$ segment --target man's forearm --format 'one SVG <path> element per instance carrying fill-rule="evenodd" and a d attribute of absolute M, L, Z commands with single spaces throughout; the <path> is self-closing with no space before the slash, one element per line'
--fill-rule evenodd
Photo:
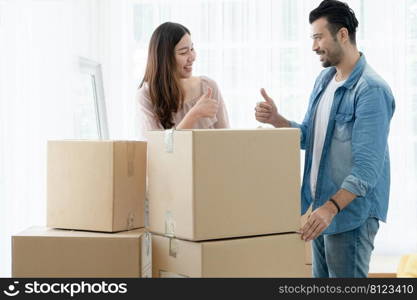
<path fill-rule="evenodd" d="M 290 127 L 291 127 L 290 122 L 286 119 L 283 117 L 281 116 L 279 117 L 274 121 L 272 125 L 277 128 Z"/>
<path fill-rule="evenodd" d="M 344 189 L 340 189 L 338 192 L 331 197 L 337 204 L 340 208 L 340 210 L 342 210 L 352 202 L 352 201 L 358 196 Z"/>

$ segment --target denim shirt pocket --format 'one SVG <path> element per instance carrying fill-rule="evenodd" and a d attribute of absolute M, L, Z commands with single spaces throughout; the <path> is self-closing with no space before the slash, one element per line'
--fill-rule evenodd
<path fill-rule="evenodd" d="M 352 132 L 354 120 L 354 115 L 352 114 L 337 113 L 335 117 L 335 124 L 333 136 L 334 139 L 340 142 L 346 142 L 351 140 L 352 138 Z"/>

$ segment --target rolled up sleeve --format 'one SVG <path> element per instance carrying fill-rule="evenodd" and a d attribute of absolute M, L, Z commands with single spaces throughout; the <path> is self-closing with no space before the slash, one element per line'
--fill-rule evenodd
<path fill-rule="evenodd" d="M 389 125 L 395 108 L 393 99 L 388 92 L 381 87 L 372 87 L 365 90 L 358 98 L 355 114 L 355 119 L 352 131 L 352 168 L 350 173 L 344 180 L 340 187 L 358 196 L 364 196 L 375 187 L 381 175 L 387 153 L 387 142 L 389 130 Z"/>

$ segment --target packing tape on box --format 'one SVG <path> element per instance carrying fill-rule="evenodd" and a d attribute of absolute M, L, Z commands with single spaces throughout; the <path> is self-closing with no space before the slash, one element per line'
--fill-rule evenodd
<path fill-rule="evenodd" d="M 127 152 L 127 167 L 128 177 L 130 177 L 134 176 L 135 168 L 134 169 L 135 151 L 136 150 L 135 143 L 133 142 L 127 142 L 127 148 L 126 146 Z"/>
<path fill-rule="evenodd" d="M 165 130 L 164 137 L 165 152 L 169 153 L 173 153 L 173 143 L 174 143 L 173 139 L 174 129 L 172 128 L 173 129 L 169 129 Z"/>
<path fill-rule="evenodd" d="M 147 232 L 145 232 L 144 235 L 145 246 L 146 246 L 144 250 L 145 250 L 146 257 L 151 257 L 152 251 L 151 252 L 152 244 L 152 238 L 151 233 Z"/>
<path fill-rule="evenodd" d="M 152 267 L 153 266 L 149 265 L 144 269 L 142 269 L 142 272 L 141 277 L 144 278 L 152 278 Z"/>
<path fill-rule="evenodd" d="M 152 277 L 152 238 L 151 233 L 147 232 L 143 232 L 145 233 L 142 235 L 141 262 L 141 267 L 142 272 L 141 277 Z"/>
<path fill-rule="evenodd" d="M 135 214 L 132 210 L 128 215 L 127 220 L 127 230 L 131 230 L 134 229 Z"/>
<path fill-rule="evenodd" d="M 144 221 L 145 227 L 149 227 L 149 201 L 148 194 L 146 191 L 146 195 L 144 201 Z"/>
<path fill-rule="evenodd" d="M 174 238 L 170 238 L 169 241 L 169 256 L 176 258 L 177 257 L 178 249 L 178 241 Z"/>
<path fill-rule="evenodd" d="M 165 216 L 165 235 L 169 237 L 175 237 L 175 230 L 176 224 L 172 214 L 171 211 L 166 211 Z"/>

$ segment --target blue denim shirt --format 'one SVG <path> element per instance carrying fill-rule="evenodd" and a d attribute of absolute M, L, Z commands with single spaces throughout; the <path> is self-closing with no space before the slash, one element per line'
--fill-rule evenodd
<path fill-rule="evenodd" d="M 336 90 L 330 114 L 328 126 L 319 167 L 315 197 L 311 196 L 310 177 L 312 161 L 315 113 L 320 99 L 328 84 L 336 73 L 335 67 L 329 67 L 322 71 L 316 81 L 310 98 L 308 110 L 301 125 L 290 121 L 292 127 L 298 127 L 301 131 L 301 148 L 305 150 L 305 164 L 301 196 L 301 206 L 303 215 L 312 203 L 313 210 L 321 206 L 340 189 L 345 189 L 358 196 L 335 217 L 330 225 L 323 233 L 328 234 L 341 233 L 358 227 L 369 217 L 374 217 L 385 222 L 388 208 L 390 180 L 390 166 L 388 146 L 387 142 L 390 122 L 395 109 L 395 101 L 389 86 L 367 63 L 362 52 L 361 56 L 349 77 L 342 86 Z"/>

